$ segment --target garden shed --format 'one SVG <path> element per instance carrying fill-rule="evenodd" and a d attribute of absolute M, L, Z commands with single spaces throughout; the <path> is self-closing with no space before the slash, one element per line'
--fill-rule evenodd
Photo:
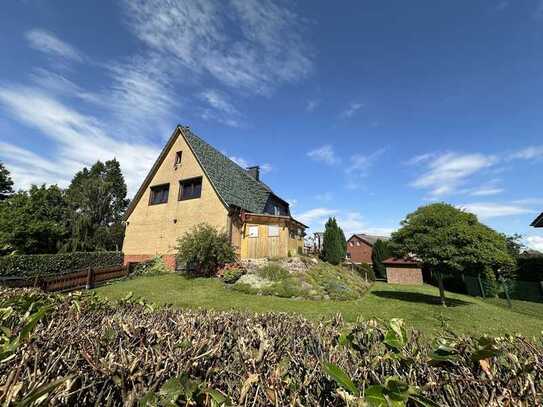
<path fill-rule="evenodd" d="M 383 261 L 386 269 L 387 282 L 391 284 L 400 284 L 423 285 L 423 280 L 422 271 L 420 263 L 413 259 L 401 258 L 390 258 Z"/>

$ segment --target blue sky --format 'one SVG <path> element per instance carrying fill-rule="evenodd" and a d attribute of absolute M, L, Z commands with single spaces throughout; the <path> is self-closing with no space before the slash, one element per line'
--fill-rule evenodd
<path fill-rule="evenodd" d="M 543 6 L 542 0 L 496 1 L 317 1 L 305 2 L 283 1 L 146 0 L 109 2 L 27 1 L 5 3 L 0 18 L 0 159 L 7 164 L 19 189 L 34 183 L 57 183 L 64 187 L 77 170 L 100 159 L 118 158 L 133 194 L 176 124 L 188 125 L 198 134 L 242 165 L 262 165 L 264 181 L 292 204 L 292 213 L 318 231 L 328 216 L 336 216 L 347 232 L 390 233 L 408 213 L 427 202 L 446 201 L 476 213 L 482 221 L 505 233 L 522 233 L 530 246 L 543 250 L 543 233 L 527 226 L 543 208 L 541 177 L 543 169 Z"/>

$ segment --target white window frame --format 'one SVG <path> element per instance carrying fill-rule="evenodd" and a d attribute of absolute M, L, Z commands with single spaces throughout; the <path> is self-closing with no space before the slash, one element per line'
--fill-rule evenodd
<path fill-rule="evenodd" d="M 247 236 L 253 238 L 258 238 L 259 235 L 258 226 L 248 226 Z"/>
<path fill-rule="evenodd" d="M 279 225 L 268 225 L 268 237 L 279 237 L 280 235 L 280 229 Z"/>

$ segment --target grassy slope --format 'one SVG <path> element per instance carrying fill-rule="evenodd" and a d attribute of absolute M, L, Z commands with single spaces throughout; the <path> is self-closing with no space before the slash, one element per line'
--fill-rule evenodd
<path fill-rule="evenodd" d="M 194 308 L 202 307 L 220 310 L 238 309 L 259 312 L 277 311 L 299 313 L 311 319 L 322 319 L 339 312 L 348 321 L 354 321 L 357 317 L 389 319 L 395 317 L 404 318 L 409 325 L 429 334 L 441 326 L 440 320 L 446 320 L 451 328 L 460 333 L 480 334 L 485 333 L 497 335 L 507 333 L 520 333 L 528 336 L 539 335 L 543 328 L 543 304 L 534 304 L 540 308 L 539 316 L 516 312 L 479 299 L 458 294 L 447 293 L 451 303 L 449 307 L 445 308 L 438 304 L 437 289 L 430 286 L 398 286 L 377 282 L 365 296 L 355 301 L 321 301 L 299 300 L 245 294 L 226 288 L 219 279 L 188 279 L 179 275 L 170 274 L 165 275 L 144 277 L 116 282 L 96 289 L 99 294 L 116 299 L 121 298 L 131 291 L 151 302 Z"/>

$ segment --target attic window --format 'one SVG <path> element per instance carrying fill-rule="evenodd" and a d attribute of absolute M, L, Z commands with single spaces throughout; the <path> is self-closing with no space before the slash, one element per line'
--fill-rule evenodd
<path fill-rule="evenodd" d="M 182 151 L 178 151 L 177 153 L 176 151 L 175 164 L 174 162 L 175 167 L 181 165 L 182 157 Z"/>
<path fill-rule="evenodd" d="M 151 187 L 150 196 L 150 200 L 149 204 L 152 205 L 166 203 L 168 202 L 169 186 L 169 184 L 162 184 L 164 185 L 160 185 Z"/>
<path fill-rule="evenodd" d="M 202 181 L 202 177 L 194 178 L 180 181 L 180 187 L 179 200 L 185 200 L 199 198 L 201 197 Z"/>

